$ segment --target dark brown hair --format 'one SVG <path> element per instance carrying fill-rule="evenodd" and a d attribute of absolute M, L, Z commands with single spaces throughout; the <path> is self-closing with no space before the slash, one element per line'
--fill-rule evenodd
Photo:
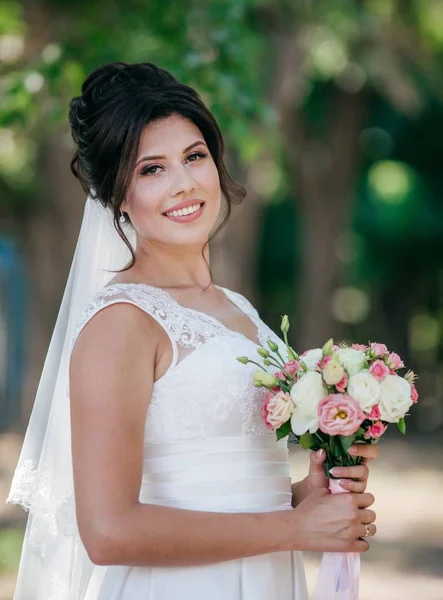
<path fill-rule="evenodd" d="M 151 122 L 177 114 L 194 123 L 201 131 L 219 173 L 220 185 L 225 206 L 225 213 L 222 220 L 202 250 L 224 226 L 231 215 L 232 205 L 241 203 L 246 194 L 245 189 L 232 180 L 223 162 L 224 144 L 222 134 L 214 117 L 204 104 L 199 94 L 192 88 L 179 82 L 167 71 L 149 62 L 132 64 L 121 62 L 113 62 L 101 66 L 91 72 L 82 85 L 81 95 L 70 100 L 69 121 L 73 138 L 77 148 L 70 165 L 73 173 L 79 180 L 85 192 L 113 211 L 115 228 L 131 252 L 132 260 L 122 271 L 130 269 L 135 264 L 135 253 L 120 224 L 120 213 L 135 166 L 140 138 L 145 127 Z"/>

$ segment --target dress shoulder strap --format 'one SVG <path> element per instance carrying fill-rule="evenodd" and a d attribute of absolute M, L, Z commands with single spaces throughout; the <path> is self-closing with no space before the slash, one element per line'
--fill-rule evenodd
<path fill-rule="evenodd" d="M 223 290 L 231 301 L 235 304 L 244 312 L 254 320 L 260 320 L 259 312 L 245 296 L 240 293 L 225 287 L 218 286 Z"/>
<path fill-rule="evenodd" d="M 148 287 L 137 284 L 119 284 L 117 283 L 104 287 L 96 294 L 88 305 L 84 308 L 77 321 L 71 341 L 71 351 L 80 333 L 87 323 L 101 310 L 113 304 L 120 303 L 128 303 L 136 306 L 148 314 L 160 324 L 167 334 L 171 341 L 173 352 L 173 356 L 171 367 L 176 364 L 178 357 L 178 353 L 177 342 L 179 341 L 177 332 L 172 323 L 169 317 L 172 309 L 170 296 L 161 289 Z"/>

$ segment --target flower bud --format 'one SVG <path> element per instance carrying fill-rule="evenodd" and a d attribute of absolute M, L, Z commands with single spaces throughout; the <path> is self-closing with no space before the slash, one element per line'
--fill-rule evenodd
<path fill-rule="evenodd" d="M 298 358 L 298 356 L 293 349 L 289 346 L 287 346 L 287 352 L 289 361 L 290 360 L 297 360 Z"/>
<path fill-rule="evenodd" d="M 257 387 L 274 387 L 279 385 L 278 379 L 271 374 L 264 371 L 256 371 L 254 375 L 254 385 Z"/>
<path fill-rule="evenodd" d="M 268 339 L 267 342 L 269 347 L 271 351 L 276 352 L 279 350 L 278 346 L 275 342 L 270 339 Z"/>
<path fill-rule="evenodd" d="M 333 350 L 334 342 L 332 338 L 330 338 L 325 344 L 322 349 L 322 353 L 324 357 L 327 356 L 331 355 Z"/>
<path fill-rule="evenodd" d="M 268 358 L 270 356 L 269 351 L 261 347 L 260 346 L 257 350 L 258 354 L 264 358 Z"/>
<path fill-rule="evenodd" d="M 288 333 L 290 326 L 290 324 L 289 319 L 287 315 L 285 315 L 282 317 L 281 326 L 281 331 L 284 333 Z"/>
<path fill-rule="evenodd" d="M 265 360 L 263 361 L 265 366 L 270 366 L 271 364 L 271 362 L 269 358 L 265 358 L 267 359 L 263 359 Z"/>
<path fill-rule="evenodd" d="M 243 364 L 248 364 L 249 360 L 247 357 L 243 356 L 239 357 L 237 357 L 237 361 Z"/>

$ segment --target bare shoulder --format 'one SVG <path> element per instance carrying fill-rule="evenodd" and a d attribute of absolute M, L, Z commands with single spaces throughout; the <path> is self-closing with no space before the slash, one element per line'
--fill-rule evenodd
<path fill-rule="evenodd" d="M 155 355 L 159 339 L 159 325 L 150 315 L 137 306 L 128 302 L 117 302 L 104 307 L 90 318 L 81 331 L 74 345 L 71 358 L 71 369 L 83 361 L 94 360 L 98 357 L 103 361 L 111 361 L 119 360 L 128 353 L 141 352 Z"/>

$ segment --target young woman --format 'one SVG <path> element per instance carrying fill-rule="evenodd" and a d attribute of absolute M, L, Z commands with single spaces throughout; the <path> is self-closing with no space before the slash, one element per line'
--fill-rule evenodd
<path fill-rule="evenodd" d="M 74 261 L 9 499 L 30 510 L 15 600 L 172 600 L 307 600 L 307 592 L 301 550 L 366 552 L 368 544 L 364 537 L 375 534 L 373 496 L 365 492 L 368 474 L 366 463 L 378 454 L 374 446 L 356 448 L 366 458 L 362 466 L 342 469 L 349 494 L 329 495 L 321 457 L 312 455 L 309 473 L 302 482 L 291 483 L 286 439 L 276 442 L 275 433 L 265 428 L 260 414 L 264 391 L 253 386 L 254 368 L 239 363 L 235 357 L 252 354 L 270 338 L 283 347 L 283 342 L 261 319 L 257 311 L 244 296 L 212 282 L 208 243 L 229 218 L 232 204 L 241 202 L 246 192 L 232 181 L 223 163 L 223 140 L 217 124 L 197 93 L 154 64 L 111 63 L 96 69 L 83 83 L 81 96 L 71 100 L 69 119 L 77 149 L 71 167 L 89 196 Z"/>

